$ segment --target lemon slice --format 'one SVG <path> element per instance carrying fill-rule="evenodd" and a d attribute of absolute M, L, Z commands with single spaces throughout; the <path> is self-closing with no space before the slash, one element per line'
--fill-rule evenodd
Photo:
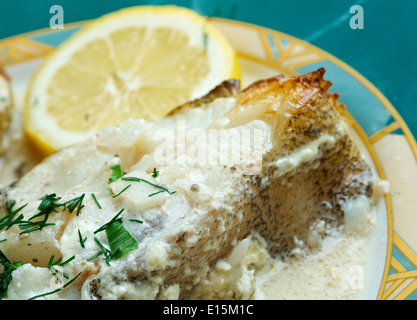
<path fill-rule="evenodd" d="M 239 68 L 235 52 L 225 37 L 209 23 L 208 19 L 188 9 L 175 6 L 140 6 L 123 9 L 103 16 L 87 24 L 47 57 L 33 76 L 29 84 L 25 101 L 24 116 L 24 127 L 28 135 L 44 152 L 48 153 L 82 140 L 106 126 L 114 126 L 131 118 L 154 119 L 164 116 L 176 106 L 185 102 L 202 96 L 225 79 L 239 78 Z"/>

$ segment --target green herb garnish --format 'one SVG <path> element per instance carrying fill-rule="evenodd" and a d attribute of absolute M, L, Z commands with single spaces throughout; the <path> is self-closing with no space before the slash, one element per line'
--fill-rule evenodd
<path fill-rule="evenodd" d="M 99 240 L 95 237 L 94 239 L 101 251 L 96 254 L 88 259 L 86 260 L 89 261 L 90 261 L 94 259 L 103 254 L 105 257 L 106 264 L 110 265 L 110 259 L 112 258 L 113 254 L 109 249 L 105 248 Z M 118 252 L 117 253 L 118 255 Z"/>
<path fill-rule="evenodd" d="M 53 223 L 47 223 L 50 214 L 58 212 L 58 208 L 68 209 L 70 213 L 74 212 L 77 208 L 76 214 L 79 215 L 81 209 L 85 206 L 82 204 L 85 194 L 70 200 L 63 203 L 58 203 L 61 197 L 57 197 L 55 193 L 47 194 L 42 198 L 38 208 L 38 212 L 27 220 L 24 220 L 23 214 L 21 214 L 16 217 L 17 213 L 23 209 L 27 204 L 22 206 L 17 209 L 13 209 L 16 203 L 15 200 L 6 201 L 5 205 L 8 212 L 5 216 L 0 219 L 0 231 L 4 228 L 8 229 L 12 226 L 17 224 L 22 231 L 20 234 L 28 233 L 42 229 L 47 226 L 56 225 Z M 35 220 L 36 218 L 40 219 Z"/>
<path fill-rule="evenodd" d="M 96 198 L 95 194 L 93 192 L 91 195 L 94 201 L 100 210 L 101 209 L 102 209 L 101 205 L 99 203 Z"/>
<path fill-rule="evenodd" d="M 142 224 L 143 222 L 143 221 L 136 219 L 129 219 L 129 221 L 136 222 Z"/>
<path fill-rule="evenodd" d="M 17 180 L 13 181 L 7 186 L 7 188 L 11 188 L 19 181 Z"/>
<path fill-rule="evenodd" d="M 0 300 L 7 296 L 8 291 L 8 287 L 12 279 L 12 272 L 18 268 L 19 267 L 23 265 L 23 264 L 24 263 L 20 262 L 11 263 L 2 251 L 0 249 L 0 263 L 3 267 L 3 271 L 0 275 Z"/>
<path fill-rule="evenodd" d="M 159 190 L 161 191 L 158 191 L 154 193 L 148 195 L 148 197 L 151 197 L 160 193 L 164 192 L 164 190 Z"/>
<path fill-rule="evenodd" d="M 162 186 L 158 185 L 144 179 L 139 178 L 135 177 L 126 177 L 121 179 L 124 181 L 140 182 L 144 182 L 156 188 L 160 189 L 161 190 L 157 192 L 150 195 L 148 196 L 151 196 L 164 191 L 171 195 L 175 193 L 176 191 L 171 192 L 166 188 Z"/>
<path fill-rule="evenodd" d="M 153 169 L 152 177 L 155 178 L 159 175 L 159 171 L 156 170 L 156 168 Z"/>
<path fill-rule="evenodd" d="M 84 206 L 82 203 L 85 196 L 85 194 L 83 194 L 80 196 L 63 203 L 66 206 L 70 213 L 72 213 L 77 207 L 77 211 L 76 213 L 77 217 L 79 215 L 80 211 Z"/>
<path fill-rule="evenodd" d="M 55 193 L 46 195 L 42 198 L 41 202 L 38 207 L 39 212 L 30 218 L 26 221 L 21 221 L 19 224 L 19 228 L 23 231 L 19 234 L 27 233 L 39 230 L 42 230 L 45 226 L 56 225 L 53 223 L 47 223 L 50 214 L 54 212 L 58 212 L 57 208 L 61 207 L 65 208 L 65 204 L 57 203 L 62 198 L 57 197 Z M 33 221 L 32 220 L 43 216 L 43 220 Z"/>
<path fill-rule="evenodd" d="M 55 223 L 45 223 L 45 221 L 40 221 L 34 222 L 24 221 L 23 223 L 19 224 L 19 228 L 24 231 L 18 234 L 24 234 L 36 231 L 42 230 L 44 227 L 49 226 L 55 225 Z"/>
<path fill-rule="evenodd" d="M 85 248 L 85 244 L 84 244 L 87 239 L 87 238 L 86 236 L 83 240 L 81 233 L 79 229 L 78 230 L 79 241 L 82 248 Z"/>
<path fill-rule="evenodd" d="M 58 258 L 57 261 L 53 262 L 55 256 L 53 255 L 52 255 L 48 263 L 48 267 L 49 269 L 54 266 L 62 266 L 66 264 L 67 264 L 74 259 L 75 259 L 75 256 L 73 256 L 63 262 L 60 261 L 62 261 L 62 257 Z"/>
<path fill-rule="evenodd" d="M 3 217 L 0 220 L 0 230 L 4 229 L 5 227 L 7 231 L 12 225 L 19 224 L 23 219 L 23 215 L 21 214 L 15 218 L 18 212 L 22 210 L 27 204 L 24 205 L 15 210 L 13 210 L 14 205 L 15 207 L 16 201 L 14 200 L 6 200 L 5 203 L 7 214 Z"/>
<path fill-rule="evenodd" d="M 115 198 L 117 197 L 125 191 L 130 187 L 132 186 L 130 184 L 122 190 L 117 194 L 112 197 Z"/>
<path fill-rule="evenodd" d="M 123 256 L 127 253 L 138 248 L 138 243 L 134 237 L 125 229 L 122 223 L 122 218 L 118 216 L 120 216 L 125 209 L 122 209 L 107 223 L 102 226 L 95 231 L 94 234 L 105 230 L 108 241 L 111 250 L 105 248 L 101 244 L 101 252 L 98 254 L 104 254 L 108 265 L 110 259 L 118 259 Z M 96 237 L 95 239 L 98 244 L 99 242 Z"/>
<path fill-rule="evenodd" d="M 58 272 L 60 274 L 67 279 L 70 277 L 65 273 L 56 268 L 53 267 L 58 266 L 62 266 L 68 263 L 74 259 L 76 257 L 74 256 L 73 256 L 65 261 L 63 263 L 61 257 L 57 259 L 58 260 L 54 262 L 54 255 L 52 255 L 48 263 L 48 269 L 51 271 L 52 275 L 56 277 L 59 282 L 63 281 L 57 276 Z"/>
<path fill-rule="evenodd" d="M 126 230 L 120 221 L 115 221 L 107 227 L 105 231 L 109 242 L 110 249 L 112 252 L 112 259 L 119 259 L 127 253 L 138 248 L 138 243 L 134 237 Z"/>
<path fill-rule="evenodd" d="M 122 222 L 121 221 L 122 218 L 119 218 L 119 217 L 122 213 L 124 210 L 124 208 L 123 208 L 107 223 L 102 226 L 95 231 L 94 232 L 95 235 L 97 233 L 103 231 L 110 225 L 116 221 Z"/>
<path fill-rule="evenodd" d="M 116 165 L 111 168 L 112 172 L 112 176 L 110 177 L 108 182 L 109 184 L 114 182 L 116 181 L 123 176 L 123 174 L 120 165 Z"/>

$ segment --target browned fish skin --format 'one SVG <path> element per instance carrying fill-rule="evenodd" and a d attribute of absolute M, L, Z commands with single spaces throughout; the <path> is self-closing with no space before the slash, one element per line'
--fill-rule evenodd
<path fill-rule="evenodd" d="M 125 270 L 124 276 L 115 278 L 116 284 L 127 280 L 139 284 L 160 281 L 160 289 L 175 284 L 180 284 L 180 299 L 186 299 L 197 283 L 219 259 L 227 257 L 233 248 L 233 240 L 242 240 L 253 230 L 260 234 L 269 242 L 271 254 L 287 256 L 296 245 L 294 237 L 308 244 L 308 232 L 313 223 L 321 219 L 335 225 L 341 224 L 344 216 L 339 200 L 360 195 L 373 196 L 372 181 L 373 175 L 368 165 L 362 158 L 351 137 L 347 135 L 337 141 L 334 147 L 329 150 L 322 149 L 322 155 L 312 162 L 306 162 L 298 168 L 282 175 L 275 175 L 277 168 L 270 164 L 283 156 L 289 155 L 305 144 L 314 140 L 324 133 L 334 134 L 337 124 L 343 120 L 344 106 L 337 102 L 337 95 L 327 92 L 332 83 L 323 80 L 324 68 L 315 72 L 291 78 L 281 76 L 257 82 L 237 95 L 237 103 L 242 109 L 249 105 L 263 107 L 264 111 L 259 118 L 271 124 L 274 129 L 274 148 L 263 158 L 263 170 L 259 175 L 245 176 L 240 167 L 224 166 L 224 172 L 240 183 L 241 188 L 228 203 L 234 207 L 233 214 L 224 208 L 214 208 L 201 218 L 194 230 L 185 229 L 174 236 L 170 242 L 175 249 L 169 258 L 168 267 L 151 271 L 144 269 L 145 259 L 140 253 L 136 259 L 137 264 Z M 100 298 L 100 276 L 92 282 L 91 295 Z M 239 118 L 238 112 L 233 118 L 235 110 L 230 110 L 234 124 L 239 125 L 245 119 Z M 192 246 L 187 246 L 187 238 L 198 235 L 198 241 Z M 149 235 L 158 239 L 158 230 L 153 230 Z M 218 227 L 221 222 L 225 223 L 225 230 Z M 160 228 L 164 228 L 163 221 Z"/>
<path fill-rule="evenodd" d="M 258 212 L 260 222 L 256 230 L 269 242 L 271 253 L 284 255 L 290 252 L 296 245 L 294 236 L 308 245 L 309 228 L 318 220 L 323 220 L 335 227 L 343 222 L 343 212 L 339 203 L 340 200 L 362 194 L 370 197 L 372 193 L 372 173 L 366 163 L 358 156 L 356 148 L 350 139 L 345 138 L 338 141 L 334 149 L 324 152 L 322 156 L 313 163 L 305 164 L 296 173 L 290 172 L 277 179 L 270 179 L 271 183 L 265 188 L 257 188 L 257 195 L 252 202 L 245 205 L 242 210 L 249 211 L 254 210 Z M 253 177 L 255 186 L 259 184 L 260 177 Z M 273 175 L 273 169 L 265 175 Z M 309 167 L 318 167 L 309 171 Z"/>
<path fill-rule="evenodd" d="M 173 115 L 187 108 L 195 108 L 199 107 L 204 104 L 211 103 L 214 99 L 222 97 L 230 97 L 235 95 L 240 92 L 240 80 L 226 80 L 217 86 L 201 98 L 190 101 L 173 109 L 167 116 Z"/>

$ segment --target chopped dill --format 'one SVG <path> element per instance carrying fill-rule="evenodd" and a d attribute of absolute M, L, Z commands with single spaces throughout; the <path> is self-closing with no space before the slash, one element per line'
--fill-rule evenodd
<path fill-rule="evenodd" d="M 77 207 L 77 210 L 76 215 L 78 216 L 80 212 L 80 211 L 84 206 L 82 203 L 84 199 L 85 195 L 86 194 L 82 194 L 81 196 L 75 198 L 63 203 L 66 206 L 70 213 L 74 213 L 73 212 Z"/>
<path fill-rule="evenodd" d="M 7 230 L 14 225 L 17 225 L 23 231 L 19 234 L 29 233 L 34 231 L 41 230 L 47 226 L 56 225 L 53 223 L 46 223 L 52 213 L 57 213 L 59 208 L 68 209 L 70 213 L 74 212 L 76 210 L 77 217 L 84 206 L 82 203 L 86 194 L 81 195 L 63 203 L 58 202 L 62 197 L 57 197 L 55 193 L 47 194 L 42 198 L 38 208 L 38 212 L 27 220 L 24 220 L 23 214 L 16 216 L 27 204 L 22 206 L 17 209 L 14 209 L 16 202 L 15 200 L 6 200 L 5 203 L 7 214 L 0 219 L 0 230 L 5 228 Z"/>
<path fill-rule="evenodd" d="M 61 207 L 65 208 L 65 204 L 57 203 L 62 198 L 57 197 L 55 193 L 46 195 L 42 198 L 41 202 L 38 207 L 39 212 L 30 218 L 26 221 L 20 221 L 19 228 L 23 230 L 20 234 L 28 233 L 33 231 L 42 230 L 45 226 L 56 225 L 53 223 L 47 223 L 50 214 L 54 212 L 58 212 L 57 208 Z M 33 221 L 32 220 L 43 216 L 43 220 Z"/>
<path fill-rule="evenodd" d="M 166 190 L 161 190 L 159 191 L 158 191 L 154 193 L 148 195 L 148 197 L 151 197 L 160 193 L 164 192 Z"/>
<path fill-rule="evenodd" d="M 99 228 L 95 231 L 94 230 L 94 234 L 98 233 L 98 232 L 106 230 L 106 228 L 114 222 L 117 221 L 122 221 L 122 218 L 119 218 L 119 217 L 125 209 L 124 208 L 118 212 L 110 221 L 104 224 Z"/>
<path fill-rule="evenodd" d="M 86 260 L 89 261 L 90 261 L 94 259 L 103 254 L 107 265 L 110 265 L 110 259 L 112 258 L 113 254 L 109 249 L 105 248 L 101 242 L 95 237 L 94 239 L 98 246 L 99 246 L 100 250 L 98 253 L 91 257 Z"/>
<path fill-rule="evenodd" d="M 55 256 L 53 255 L 52 254 L 48 263 L 48 267 L 49 269 L 54 266 L 59 265 L 57 266 L 62 266 L 69 263 L 71 261 L 76 257 L 74 256 L 73 256 L 63 262 L 60 261 L 62 261 L 62 257 L 58 258 L 57 261 L 53 262 Z"/>
<path fill-rule="evenodd" d="M 143 221 L 136 219 L 129 219 L 129 221 L 136 222 L 142 224 L 143 222 Z"/>
<path fill-rule="evenodd" d="M 79 240 L 80 244 L 83 249 L 85 248 L 85 242 L 87 239 L 87 237 L 84 238 L 84 240 L 81 234 L 81 232 L 78 228 L 78 232 Z"/>
<path fill-rule="evenodd" d="M 0 220 L 0 230 L 4 229 L 5 227 L 7 231 L 12 225 L 19 224 L 23 219 L 23 215 L 21 214 L 15 218 L 15 217 L 19 211 L 20 212 L 27 204 L 24 205 L 15 210 L 13 210 L 14 206 L 15 206 L 16 202 L 15 200 L 6 200 L 5 203 L 7 214 L 3 217 Z"/>
<path fill-rule="evenodd" d="M 8 287 L 12 279 L 12 272 L 18 268 L 19 267 L 23 265 L 23 263 L 19 261 L 14 263 L 11 263 L 2 251 L 0 249 L 0 263 L 3 267 L 3 271 L 0 275 L 0 300 L 7 296 L 8 291 Z"/>
<path fill-rule="evenodd" d="M 103 209 L 102 208 L 97 199 L 94 193 L 91 194 L 91 195 L 94 201 L 98 207 L 99 209 Z"/>
<path fill-rule="evenodd" d="M 162 186 L 158 185 L 144 179 L 139 178 L 135 177 L 126 177 L 121 179 L 124 181 L 140 182 L 144 182 L 152 186 L 161 190 L 166 192 L 171 195 L 175 193 L 176 191 L 171 192 L 166 188 Z M 156 194 L 161 192 L 157 192 L 150 195 L 149 196 L 155 195 Z"/>
<path fill-rule="evenodd" d="M 131 187 L 131 184 L 130 184 L 122 190 L 117 194 L 113 196 L 112 197 L 112 198 L 116 198 L 117 197 L 120 195 L 130 187 Z"/>
<path fill-rule="evenodd" d="M 122 213 L 124 210 L 124 208 L 123 208 L 107 223 L 102 226 L 95 231 L 94 230 L 94 234 L 95 234 L 99 232 L 104 231 L 108 226 L 116 221 L 121 221 L 122 218 L 119 218 L 119 217 Z"/>

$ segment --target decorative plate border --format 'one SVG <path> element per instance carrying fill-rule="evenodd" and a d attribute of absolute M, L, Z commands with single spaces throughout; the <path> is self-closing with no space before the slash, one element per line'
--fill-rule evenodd
<path fill-rule="evenodd" d="M 348 106 L 348 110 L 352 117 L 352 126 L 364 143 L 372 159 L 381 178 L 385 179 L 384 171 L 379 159 L 373 147 L 376 142 L 391 133 L 402 134 L 405 138 L 417 163 L 417 145 L 412 134 L 404 121 L 392 105 L 375 86 L 371 84 L 368 80 L 348 65 L 332 55 L 302 40 L 278 31 L 238 21 L 216 18 L 210 18 L 213 24 L 225 33 L 236 49 L 239 57 L 255 62 L 289 75 L 293 75 L 312 71 L 324 66 L 331 77 L 343 75 L 342 81 L 354 81 L 358 82 L 357 89 L 363 91 L 354 93 L 360 98 L 373 98 L 373 110 L 364 110 L 357 106 L 357 101 L 341 101 Z M 411 248 L 396 232 L 393 228 L 393 215 L 390 195 L 385 195 L 385 203 L 387 211 L 388 238 L 385 268 L 377 299 L 399 299 L 404 300 L 417 298 L 417 248 Z M 65 29 L 57 31 L 49 28 L 26 33 L 0 40 L 0 64 L 10 66 L 34 59 L 43 57 L 53 50 L 58 44 L 82 27 L 87 21 L 65 24 Z M 237 43 L 234 32 L 245 32 L 258 46 L 245 46 L 245 43 Z M 379 117 L 368 117 L 376 112 L 380 113 Z M 339 92 L 335 87 L 334 91 Z"/>

